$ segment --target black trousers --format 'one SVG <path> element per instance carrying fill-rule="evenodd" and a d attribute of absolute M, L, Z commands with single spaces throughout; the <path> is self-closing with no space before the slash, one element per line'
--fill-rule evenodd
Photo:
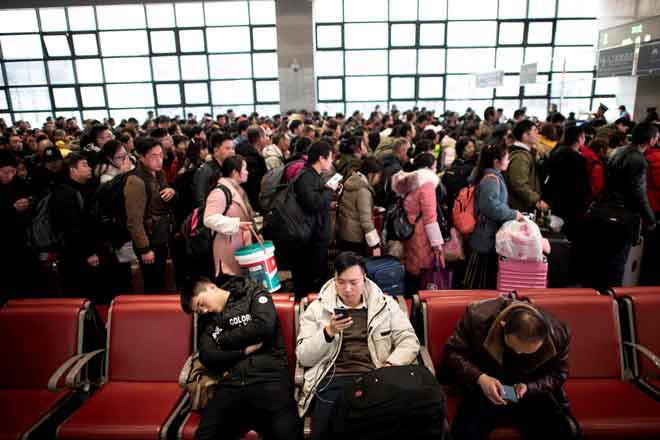
<path fill-rule="evenodd" d="M 453 440 L 487 440 L 492 431 L 503 425 L 514 426 L 521 430 L 523 437 L 527 440 L 568 440 L 574 438 L 571 432 L 566 410 L 558 408 L 556 403 L 548 395 L 525 396 L 517 403 L 512 403 L 502 406 L 494 405 L 480 392 L 475 392 L 461 400 L 458 404 L 457 411 L 452 423 L 451 430 Z"/>
<path fill-rule="evenodd" d="M 618 287 L 622 285 L 626 263 L 632 244 L 632 242 L 628 232 L 595 222 L 589 222 L 585 231 L 585 240 L 581 241 L 583 247 L 580 251 L 585 261 L 585 267 L 582 281 L 583 287 L 592 287 L 598 289 L 605 289 L 611 287 Z"/>
<path fill-rule="evenodd" d="M 328 271 L 328 246 L 309 243 L 292 250 L 293 260 L 292 272 L 295 296 L 297 300 L 304 297 L 310 293 L 317 293 L 322 285 L 327 281 Z"/>
<path fill-rule="evenodd" d="M 238 440 L 242 434 L 254 428 L 261 435 L 264 440 L 302 440 L 302 421 L 298 416 L 292 390 L 287 383 L 271 382 L 244 386 L 221 386 L 217 388 L 215 395 L 203 412 L 200 424 L 196 433 L 196 440 Z"/>
<path fill-rule="evenodd" d="M 155 246 L 151 247 L 155 254 L 155 261 L 151 264 L 144 264 L 140 255 L 140 268 L 143 276 L 144 284 L 144 294 L 162 294 L 165 286 L 165 277 L 166 265 L 168 254 L 168 244 L 165 245 Z"/>
<path fill-rule="evenodd" d="M 340 397 L 346 385 L 357 380 L 360 376 L 333 376 L 335 377 L 326 378 L 322 380 L 318 387 L 314 403 L 312 414 L 312 440 L 331 440 L 329 432 L 332 416 L 335 410 L 335 404 Z"/>

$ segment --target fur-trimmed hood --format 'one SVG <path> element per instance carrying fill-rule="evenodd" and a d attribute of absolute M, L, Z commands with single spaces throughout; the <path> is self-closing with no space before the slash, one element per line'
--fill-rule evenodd
<path fill-rule="evenodd" d="M 401 171 L 396 174 L 392 177 L 392 188 L 394 192 L 401 196 L 404 196 L 416 190 L 426 184 L 431 183 L 435 189 L 439 185 L 440 179 L 435 172 L 427 168 L 424 168 L 408 173 Z"/>

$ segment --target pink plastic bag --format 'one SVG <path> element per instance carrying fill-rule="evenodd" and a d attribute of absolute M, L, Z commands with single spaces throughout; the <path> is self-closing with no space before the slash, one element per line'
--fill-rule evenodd
<path fill-rule="evenodd" d="M 464 245 L 463 238 L 459 231 L 456 228 L 452 227 L 450 231 L 450 236 L 443 246 L 443 252 L 445 257 L 445 261 L 448 262 L 465 261 Z"/>

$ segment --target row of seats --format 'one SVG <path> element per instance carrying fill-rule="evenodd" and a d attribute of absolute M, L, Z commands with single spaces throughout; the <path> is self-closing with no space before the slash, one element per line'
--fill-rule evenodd
<path fill-rule="evenodd" d="M 144 439 L 173 438 L 192 439 L 199 423 L 199 414 L 188 411 L 188 398 L 177 383 L 179 372 L 188 357 L 196 350 L 194 317 L 182 313 L 177 295 L 133 295 L 116 297 L 109 309 L 105 349 L 95 349 L 84 341 L 98 337 L 99 328 L 88 324 L 99 319 L 92 305 L 81 299 L 11 301 L 0 309 L 0 351 L 3 361 L 0 366 L 0 416 L 8 421 L 0 424 L 0 440 L 26 438 L 95 439 Z M 643 353 L 660 352 L 660 334 L 657 317 L 660 310 L 660 288 L 618 289 L 606 297 L 588 289 L 518 291 L 517 296 L 553 313 L 568 324 L 572 331 L 570 377 L 566 385 L 574 414 L 581 424 L 586 438 L 660 438 L 660 404 L 651 397 L 653 388 L 659 384 L 657 357 L 647 363 Z M 438 291 L 420 293 L 413 300 L 399 302 L 423 333 L 419 338 L 423 342 L 422 361 L 434 371 L 441 361 L 443 345 L 470 302 L 497 296 L 495 291 Z M 295 348 L 299 314 L 317 295 L 311 295 L 298 305 L 289 294 L 273 294 L 274 300 L 289 357 L 292 379 L 295 375 Z M 89 366 L 104 354 L 103 378 L 97 390 Z M 491 438 L 520 438 L 514 429 L 498 429 Z M 625 363 L 623 341 L 647 349 L 631 349 Z M 456 399 L 449 397 L 449 418 L 454 415 Z M 259 436 L 251 430 L 244 438 L 255 439 Z"/>

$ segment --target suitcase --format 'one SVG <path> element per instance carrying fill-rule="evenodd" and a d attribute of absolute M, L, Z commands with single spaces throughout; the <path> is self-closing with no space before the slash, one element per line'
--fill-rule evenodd
<path fill-rule="evenodd" d="M 571 272 L 572 243 L 566 236 L 560 233 L 554 233 L 547 231 L 542 231 L 543 237 L 547 239 L 551 246 L 551 253 L 547 256 L 548 264 L 548 286 L 551 288 L 564 288 L 569 286 L 575 284 Z"/>
<path fill-rule="evenodd" d="M 389 256 L 373 257 L 365 260 L 366 269 L 368 278 L 376 283 L 384 293 L 392 295 L 404 295 L 406 290 L 405 287 L 405 269 L 402 263 L 396 258 Z"/>
<path fill-rule="evenodd" d="M 638 285 L 640 276 L 644 244 L 644 238 L 640 237 L 639 241 L 635 246 L 631 247 L 624 269 L 623 283 L 622 287 L 633 287 Z"/>
<path fill-rule="evenodd" d="M 519 289 L 526 288 L 547 288 L 548 264 L 547 260 L 541 261 L 526 261 L 509 259 L 501 256 L 498 261 L 497 290 L 499 291 L 508 292 Z"/>

